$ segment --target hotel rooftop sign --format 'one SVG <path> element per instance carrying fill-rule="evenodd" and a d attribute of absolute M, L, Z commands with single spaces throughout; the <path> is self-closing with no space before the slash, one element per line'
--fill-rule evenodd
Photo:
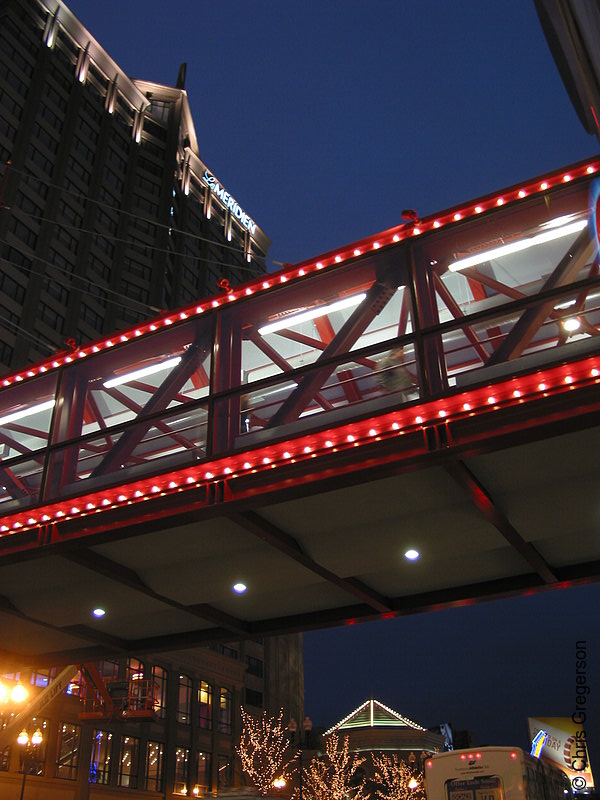
<path fill-rule="evenodd" d="M 237 202 L 225 189 L 209 171 L 205 168 L 202 180 L 208 186 L 213 194 L 216 195 L 222 204 L 241 224 L 245 228 L 254 236 L 256 229 L 256 224 L 240 206 Z"/>

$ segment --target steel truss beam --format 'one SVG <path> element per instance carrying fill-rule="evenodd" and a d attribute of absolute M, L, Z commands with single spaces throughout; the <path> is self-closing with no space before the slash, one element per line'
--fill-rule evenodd
<path fill-rule="evenodd" d="M 296 540 L 276 526 L 253 511 L 249 511 L 229 515 L 229 519 L 272 547 L 283 553 L 311 571 L 365 603 L 380 613 L 386 613 L 391 611 L 390 601 L 376 592 L 354 577 L 342 578 L 319 564 L 304 552 Z"/>
<path fill-rule="evenodd" d="M 556 583 L 558 579 L 555 574 L 533 545 L 523 539 L 494 501 L 488 492 L 464 463 L 460 460 L 445 463 L 445 469 L 465 491 L 475 505 L 511 545 L 527 562 L 534 569 L 544 582 L 549 584 Z"/>
<path fill-rule="evenodd" d="M 207 604 L 186 605 L 153 590 L 142 580 L 136 572 L 100 554 L 85 548 L 74 548 L 73 550 L 61 553 L 64 558 L 80 565 L 107 578 L 179 611 L 183 611 L 229 630 L 236 636 L 243 636 L 248 634 L 248 627 L 246 623 Z"/>
<path fill-rule="evenodd" d="M 372 605 L 362 604 L 339 607 L 283 617 L 276 617 L 249 624 L 246 638 L 297 633 L 339 625 L 350 624 L 392 618 L 521 595 L 525 593 L 551 590 L 586 584 L 600 580 L 600 561 L 563 567 L 557 570 L 557 582 L 552 584 L 541 583 L 538 573 L 531 573 L 390 599 L 391 611 L 382 613 L 376 612 Z M 231 641 L 231 631 L 214 628 L 130 640 L 126 643 L 127 651 L 140 654 L 188 648 L 219 642 Z M 33 657 L 14 654 L 19 661 L 38 667 L 95 661 L 119 654 L 121 650 L 106 645 L 80 648 L 76 650 L 56 651 Z"/>
<path fill-rule="evenodd" d="M 138 415 L 141 419 L 138 423 L 127 429 L 93 472 L 92 477 L 103 475 L 117 469 L 119 465 L 125 463 L 151 426 L 155 424 L 154 419 L 147 420 L 147 416 L 166 409 L 183 386 L 211 350 L 212 344 L 195 341 L 183 355 L 179 364 L 172 370 L 145 405 Z"/>
<path fill-rule="evenodd" d="M 543 322 L 554 309 L 554 301 L 550 300 L 527 308 L 502 343 L 488 360 L 487 364 L 491 365 L 517 359 L 528 346 Z M 574 280 L 578 274 L 593 255 L 596 245 L 595 241 L 590 238 L 589 231 L 585 228 L 545 282 L 539 293 L 566 286 Z"/>
<path fill-rule="evenodd" d="M 272 428 L 293 421 L 298 418 L 307 405 L 315 396 L 319 389 L 336 368 L 336 364 L 323 362 L 350 351 L 356 341 L 376 316 L 380 313 L 396 291 L 396 287 L 380 279 L 374 282 L 367 292 L 366 297 L 349 317 L 341 328 L 325 348 L 315 363 L 315 369 L 299 380 L 297 388 L 293 390 L 270 420 L 267 427 Z"/>

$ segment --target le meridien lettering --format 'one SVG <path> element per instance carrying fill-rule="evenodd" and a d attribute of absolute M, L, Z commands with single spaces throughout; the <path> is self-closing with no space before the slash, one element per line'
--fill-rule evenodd
<path fill-rule="evenodd" d="M 235 199 L 221 186 L 214 176 L 205 170 L 203 178 L 204 182 L 209 186 L 212 192 L 218 197 L 221 202 L 246 229 L 253 235 L 255 234 L 256 224 L 239 205 Z"/>

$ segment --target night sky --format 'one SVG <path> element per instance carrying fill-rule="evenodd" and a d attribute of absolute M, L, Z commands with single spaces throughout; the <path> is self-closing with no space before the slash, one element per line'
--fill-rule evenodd
<path fill-rule="evenodd" d="M 229 0 L 214 3 L 207 0 L 73 0 L 67 5 L 129 75 L 174 86 L 180 63 L 187 62 L 187 89 L 202 159 L 273 241 L 268 260 L 269 269 L 308 258 L 398 224 L 404 207 L 425 215 L 597 154 L 600 147 L 579 123 L 552 59 L 531 0 L 504 0 L 498 2 L 431 0 L 306 0 L 302 3 Z M 305 635 L 306 710 L 316 724 L 330 726 L 372 696 L 427 727 L 445 721 L 474 732 L 479 743 L 527 745 L 527 715 L 569 716 L 575 705 L 575 641 L 585 638 L 589 647 L 588 680 L 592 691 L 587 729 L 593 767 L 600 777 L 600 651 L 598 645 L 598 585 Z"/>

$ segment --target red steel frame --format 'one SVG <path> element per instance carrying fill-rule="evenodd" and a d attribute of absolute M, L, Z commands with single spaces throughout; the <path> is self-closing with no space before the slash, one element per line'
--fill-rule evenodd
<path fill-rule="evenodd" d="M 490 518 L 518 546 L 533 568 L 548 584 L 559 579 L 512 531 L 475 480 L 455 458 L 554 432 L 596 423 L 600 408 L 596 383 L 600 381 L 600 340 L 596 351 L 567 361 L 556 351 L 541 368 L 519 359 L 547 319 L 559 319 L 558 300 L 576 294 L 573 310 L 580 313 L 591 291 L 600 287 L 596 240 L 585 231 L 533 296 L 472 267 L 464 272 L 475 300 L 484 300 L 488 289 L 508 299 L 493 311 L 466 316 L 434 266 L 426 271 L 414 269 L 412 242 L 456 230 L 468 219 L 489 217 L 570 184 L 588 184 L 600 167 L 595 160 L 420 221 L 415 220 L 315 260 L 311 260 L 70 353 L 63 354 L 3 380 L 0 405 L 13 389 L 55 372 L 60 409 L 47 435 L 24 423 L 9 422 L 0 433 L 0 442 L 23 454 L 0 467 L 5 490 L 17 501 L 30 493 L 14 466 L 28 461 L 43 464 L 38 500 L 5 516 L 0 527 L 0 553 L 18 552 L 110 531 L 116 519 L 130 526 L 205 508 L 209 514 L 229 503 L 232 515 L 252 507 L 253 497 L 304 491 L 317 482 L 322 486 L 411 468 L 421 463 L 449 463 L 448 470 Z M 366 298 L 347 317 L 337 333 L 326 315 L 315 322 L 319 339 L 285 329 L 280 336 L 319 351 L 315 364 L 296 369 L 253 329 L 243 333 L 283 374 L 244 387 L 231 378 L 240 373 L 239 351 L 227 348 L 225 338 L 236 336 L 225 315 L 243 301 L 250 309 L 256 297 L 273 297 L 273 308 L 280 307 L 283 293 L 324 269 L 323 275 L 363 263 L 368 257 L 377 278 L 366 287 Z M 106 396 L 134 414 L 135 420 L 110 428 L 83 375 L 82 364 L 100 357 L 101 352 L 152 354 L 160 331 L 189 329 L 194 319 L 201 321 L 180 347 L 181 360 L 157 386 L 141 378 L 131 385 L 147 400 L 141 404 L 119 388 L 106 389 Z M 399 262 L 407 276 L 396 331 L 397 341 L 415 346 L 418 392 L 411 400 L 390 396 L 377 408 L 360 404 L 371 396 L 362 394 L 354 368 L 372 368 L 386 343 L 351 350 L 395 293 Z M 461 331 L 476 357 L 489 368 L 512 361 L 510 373 L 463 388 L 449 386 L 442 339 L 446 331 Z M 236 439 L 242 392 L 278 383 L 295 384 L 253 443 L 242 449 Z M 120 464 L 145 464 L 135 450 L 154 427 L 195 457 L 180 468 L 169 469 L 157 458 L 153 472 L 133 481 L 120 481 Z M 317 413 L 314 424 L 305 421 L 289 435 L 287 431 L 312 404 L 330 412 L 335 408 L 322 389 L 334 374 L 346 401 L 358 405 L 331 424 Z M 200 447 L 187 433 L 168 427 L 172 404 L 208 415 L 206 445 Z M 105 480 L 100 489 L 76 491 L 77 455 L 81 450 L 99 458 L 90 477 Z M 190 400 L 183 391 L 186 381 L 201 389 L 211 382 L 205 365 L 214 350 L 215 391 L 205 400 Z M 500 312 L 520 315 L 510 331 L 500 342 L 497 316 Z M 27 451 L 16 434 L 48 440 L 45 448 Z M 489 320 L 487 332 L 493 351 L 479 338 L 474 326 Z M 80 432 L 85 421 L 96 421 L 99 430 L 82 437 Z M 454 319 L 440 323 L 438 297 Z M 584 332 L 596 338 L 600 328 L 584 319 Z M 386 602 L 371 596 L 375 608 L 385 614 Z M 246 514 L 243 524 L 251 530 L 253 521 Z"/>

